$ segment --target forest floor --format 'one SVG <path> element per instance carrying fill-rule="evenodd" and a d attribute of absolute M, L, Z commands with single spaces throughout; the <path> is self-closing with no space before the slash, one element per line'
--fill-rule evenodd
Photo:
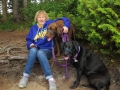
<path fill-rule="evenodd" d="M 26 48 L 26 43 L 25 39 L 28 32 L 27 30 L 23 31 L 14 31 L 0 32 L 0 90 L 22 90 L 18 88 L 18 84 L 23 72 L 25 65 L 26 61 L 25 57 L 26 58 L 28 52 Z M 68 78 L 65 78 L 65 68 L 57 65 L 52 61 L 54 60 L 49 60 L 50 63 L 54 78 L 55 78 L 58 90 L 71 90 L 69 87 L 71 86 L 76 78 L 76 73 L 75 68 L 71 66 L 70 64 L 68 68 L 69 76 Z M 30 76 L 29 81 L 26 88 L 22 89 L 25 90 L 48 90 L 48 83 L 45 78 L 42 70 L 39 63 L 35 63 Z M 108 67 L 111 78 L 111 81 L 110 90 L 120 90 L 120 82 L 118 79 L 117 74 L 118 76 L 116 67 L 120 67 L 120 58 L 116 58 L 116 61 L 115 59 L 113 63 L 111 58 L 105 56 L 99 55 L 103 60 L 106 66 Z M 89 84 L 86 77 L 83 75 L 79 86 L 75 89 L 73 90 L 93 90 L 93 88 L 80 86 L 82 85 L 81 84 Z M 16 56 L 17 58 L 13 57 Z M 87 44 L 86 47 L 88 47 Z M 63 62 L 62 60 L 61 62 Z"/>

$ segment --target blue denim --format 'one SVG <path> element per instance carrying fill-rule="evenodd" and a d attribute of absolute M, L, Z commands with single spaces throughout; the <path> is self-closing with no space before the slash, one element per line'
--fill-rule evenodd
<path fill-rule="evenodd" d="M 46 79 L 49 79 L 53 77 L 52 74 L 52 73 L 48 60 L 49 59 L 52 57 L 52 51 L 51 51 L 47 49 L 43 49 L 31 48 L 29 51 L 28 57 L 24 71 L 24 74 L 26 74 L 30 75 L 31 69 L 32 69 L 34 64 L 36 60 L 36 57 L 38 59 L 41 66 L 45 75 Z"/>

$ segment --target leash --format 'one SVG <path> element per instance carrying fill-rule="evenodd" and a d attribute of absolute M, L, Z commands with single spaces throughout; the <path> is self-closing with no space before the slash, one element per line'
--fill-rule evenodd
<path fill-rule="evenodd" d="M 76 54 L 73 59 L 75 61 L 73 62 L 78 62 L 78 60 L 76 59 L 80 51 L 80 45 L 78 48 L 78 52 Z"/>
<path fill-rule="evenodd" d="M 51 30 L 46 30 L 49 32 L 53 34 L 54 35 L 56 34 Z"/>
<path fill-rule="evenodd" d="M 52 51 L 53 59 L 56 64 L 60 66 L 65 67 L 65 71 L 66 71 L 65 77 L 68 78 L 68 60 L 64 60 L 67 61 L 63 64 L 58 63 L 56 59 L 54 51 L 54 47 L 52 47 Z M 63 33 L 62 31 L 62 42 L 64 42 L 69 41 L 68 34 L 69 33 Z"/>
<path fill-rule="evenodd" d="M 54 62 L 58 65 L 64 67 L 66 67 L 66 72 L 65 77 L 68 78 L 68 63 L 66 59 L 66 62 L 63 64 L 61 64 L 57 62 L 54 51 L 54 47 L 52 47 L 52 53 Z"/>
<path fill-rule="evenodd" d="M 62 42 L 64 42 L 69 41 L 68 34 L 69 33 L 63 33 L 62 31 Z"/>

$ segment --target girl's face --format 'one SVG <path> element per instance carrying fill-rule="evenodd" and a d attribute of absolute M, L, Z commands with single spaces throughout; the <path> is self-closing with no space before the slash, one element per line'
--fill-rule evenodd
<path fill-rule="evenodd" d="M 38 14 L 37 21 L 39 25 L 44 25 L 44 24 L 46 21 L 46 19 L 44 15 L 42 14 L 40 14 L 39 16 Z"/>

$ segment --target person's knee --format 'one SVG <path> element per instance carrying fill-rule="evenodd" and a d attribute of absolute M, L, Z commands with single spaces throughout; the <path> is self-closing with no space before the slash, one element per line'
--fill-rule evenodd
<path fill-rule="evenodd" d="M 32 54 L 37 53 L 37 48 L 31 48 L 30 51 L 30 53 L 34 53 Z"/>
<path fill-rule="evenodd" d="M 42 56 L 46 54 L 42 51 L 40 49 L 37 53 L 37 56 Z"/>

